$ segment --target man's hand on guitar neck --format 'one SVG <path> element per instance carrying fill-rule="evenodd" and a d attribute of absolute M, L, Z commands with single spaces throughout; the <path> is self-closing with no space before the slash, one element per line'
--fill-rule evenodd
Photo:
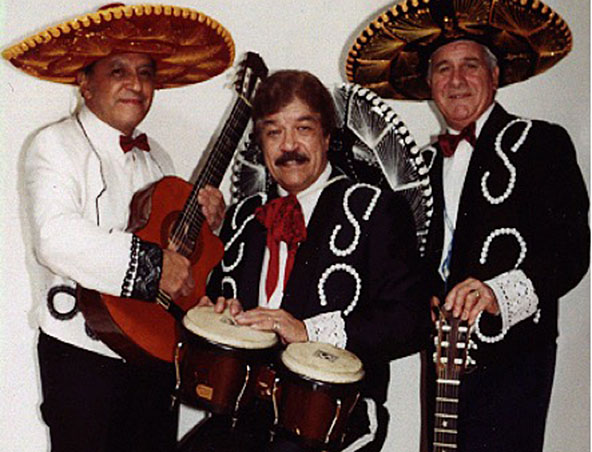
<path fill-rule="evenodd" d="M 220 190 L 209 185 L 206 185 L 205 187 L 199 190 L 197 199 L 208 224 L 212 231 L 216 231 L 223 221 L 226 207 L 223 196 Z"/>
<path fill-rule="evenodd" d="M 163 258 L 162 273 L 160 281 L 159 289 L 165 292 L 174 300 L 182 296 L 189 295 L 195 286 L 191 271 L 191 264 L 189 260 L 180 254 L 170 249 L 163 249 Z"/>
<path fill-rule="evenodd" d="M 469 325 L 473 325 L 477 317 L 481 311 L 485 311 L 496 316 L 500 312 L 497 299 L 492 289 L 485 283 L 474 278 L 467 278 L 452 289 L 445 298 L 444 309 L 451 311 L 454 317 L 459 317 L 463 320 L 468 321 Z M 435 323 L 436 317 L 434 311 L 440 304 L 440 300 L 433 295 L 431 299 L 432 319 Z"/>

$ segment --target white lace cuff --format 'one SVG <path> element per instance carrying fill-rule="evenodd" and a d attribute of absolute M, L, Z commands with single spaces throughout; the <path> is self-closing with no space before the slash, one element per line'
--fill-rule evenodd
<path fill-rule="evenodd" d="M 502 322 L 502 328 L 500 333 L 495 336 L 484 336 L 481 332 L 479 326 L 482 312 L 479 315 L 475 324 L 475 332 L 481 341 L 491 343 L 500 341 L 511 327 L 536 313 L 533 321 L 537 324 L 541 310 L 537 310 L 538 304 L 538 297 L 531 281 L 522 270 L 511 270 L 485 282 L 492 290 L 496 297 L 500 311 Z"/>
<path fill-rule="evenodd" d="M 345 329 L 345 322 L 340 311 L 332 311 L 334 312 L 323 313 L 313 317 L 303 320 L 308 334 L 309 341 L 314 341 L 327 343 L 340 348 L 345 348 L 347 341 L 347 337 Z"/>

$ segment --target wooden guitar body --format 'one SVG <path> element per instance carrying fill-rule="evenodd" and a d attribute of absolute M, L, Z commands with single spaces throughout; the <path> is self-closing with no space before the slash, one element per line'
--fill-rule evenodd
<path fill-rule="evenodd" d="M 175 346 L 178 340 L 178 331 L 175 318 L 158 304 L 129 298 L 122 298 L 80 288 L 79 297 L 83 297 L 85 302 L 79 304 L 88 325 L 98 337 L 120 355 L 137 363 L 151 362 L 154 358 L 172 363 Z M 192 184 L 175 177 L 166 177 L 135 195 L 132 201 L 129 230 L 134 232 L 143 240 L 159 244 L 162 248 L 166 248 L 173 228 L 193 188 Z M 205 283 L 210 272 L 223 256 L 223 246 L 219 239 L 211 231 L 205 222 L 200 231 L 199 237 L 193 252 L 187 256 L 192 264 L 192 275 L 196 284 L 194 291 L 191 295 L 177 299 L 175 303 L 185 311 L 194 306 L 205 292 Z"/>

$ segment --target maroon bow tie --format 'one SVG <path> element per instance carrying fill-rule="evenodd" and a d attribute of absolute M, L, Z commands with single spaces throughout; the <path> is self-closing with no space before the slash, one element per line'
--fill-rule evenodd
<path fill-rule="evenodd" d="M 150 151 L 150 148 L 146 134 L 143 133 L 134 138 L 130 136 L 120 135 L 120 145 L 124 153 L 131 151 L 135 147 L 136 147 L 144 151 Z"/>
<path fill-rule="evenodd" d="M 285 269 L 284 282 L 284 287 L 287 282 L 294 263 L 296 252 L 298 248 L 298 244 L 306 239 L 307 233 L 304 218 L 300 204 L 294 194 L 288 196 L 274 199 L 263 206 L 257 208 L 255 212 L 256 219 L 262 223 L 267 229 L 267 246 L 270 252 L 270 257 L 266 281 L 266 291 L 268 301 L 276 288 L 279 272 L 279 241 L 285 241 L 288 247 L 288 256 Z"/>
<path fill-rule="evenodd" d="M 459 143 L 465 138 L 474 148 L 476 142 L 475 129 L 475 123 L 473 122 L 467 126 L 457 135 L 446 133 L 438 136 L 438 143 L 444 157 L 451 157 L 454 153 Z"/>

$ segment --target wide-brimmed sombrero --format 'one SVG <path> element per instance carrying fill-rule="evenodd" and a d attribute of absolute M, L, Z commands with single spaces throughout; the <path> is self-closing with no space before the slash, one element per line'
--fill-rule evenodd
<path fill-rule="evenodd" d="M 75 84 L 77 72 L 97 60 L 115 53 L 148 53 L 156 61 L 156 88 L 170 88 L 205 81 L 221 73 L 233 63 L 235 50 L 231 35 L 222 25 L 206 15 L 191 9 L 176 6 L 143 4 L 135 5 L 112 4 L 93 12 L 48 28 L 3 51 L 1 55 L 18 68 L 29 74 L 42 79 L 60 83 Z"/>
<path fill-rule="evenodd" d="M 358 37 L 349 52 L 346 64 L 346 75 L 349 80 L 371 89 L 384 98 L 424 100 L 431 98 L 426 76 L 429 58 L 435 49 L 448 42 L 460 39 L 470 39 L 484 44 L 497 56 L 500 69 L 500 87 L 525 80 L 550 68 L 568 54 L 572 47 L 572 35 L 565 21 L 546 5 L 537 0 L 405 0 L 391 7 L 368 25 Z"/>

